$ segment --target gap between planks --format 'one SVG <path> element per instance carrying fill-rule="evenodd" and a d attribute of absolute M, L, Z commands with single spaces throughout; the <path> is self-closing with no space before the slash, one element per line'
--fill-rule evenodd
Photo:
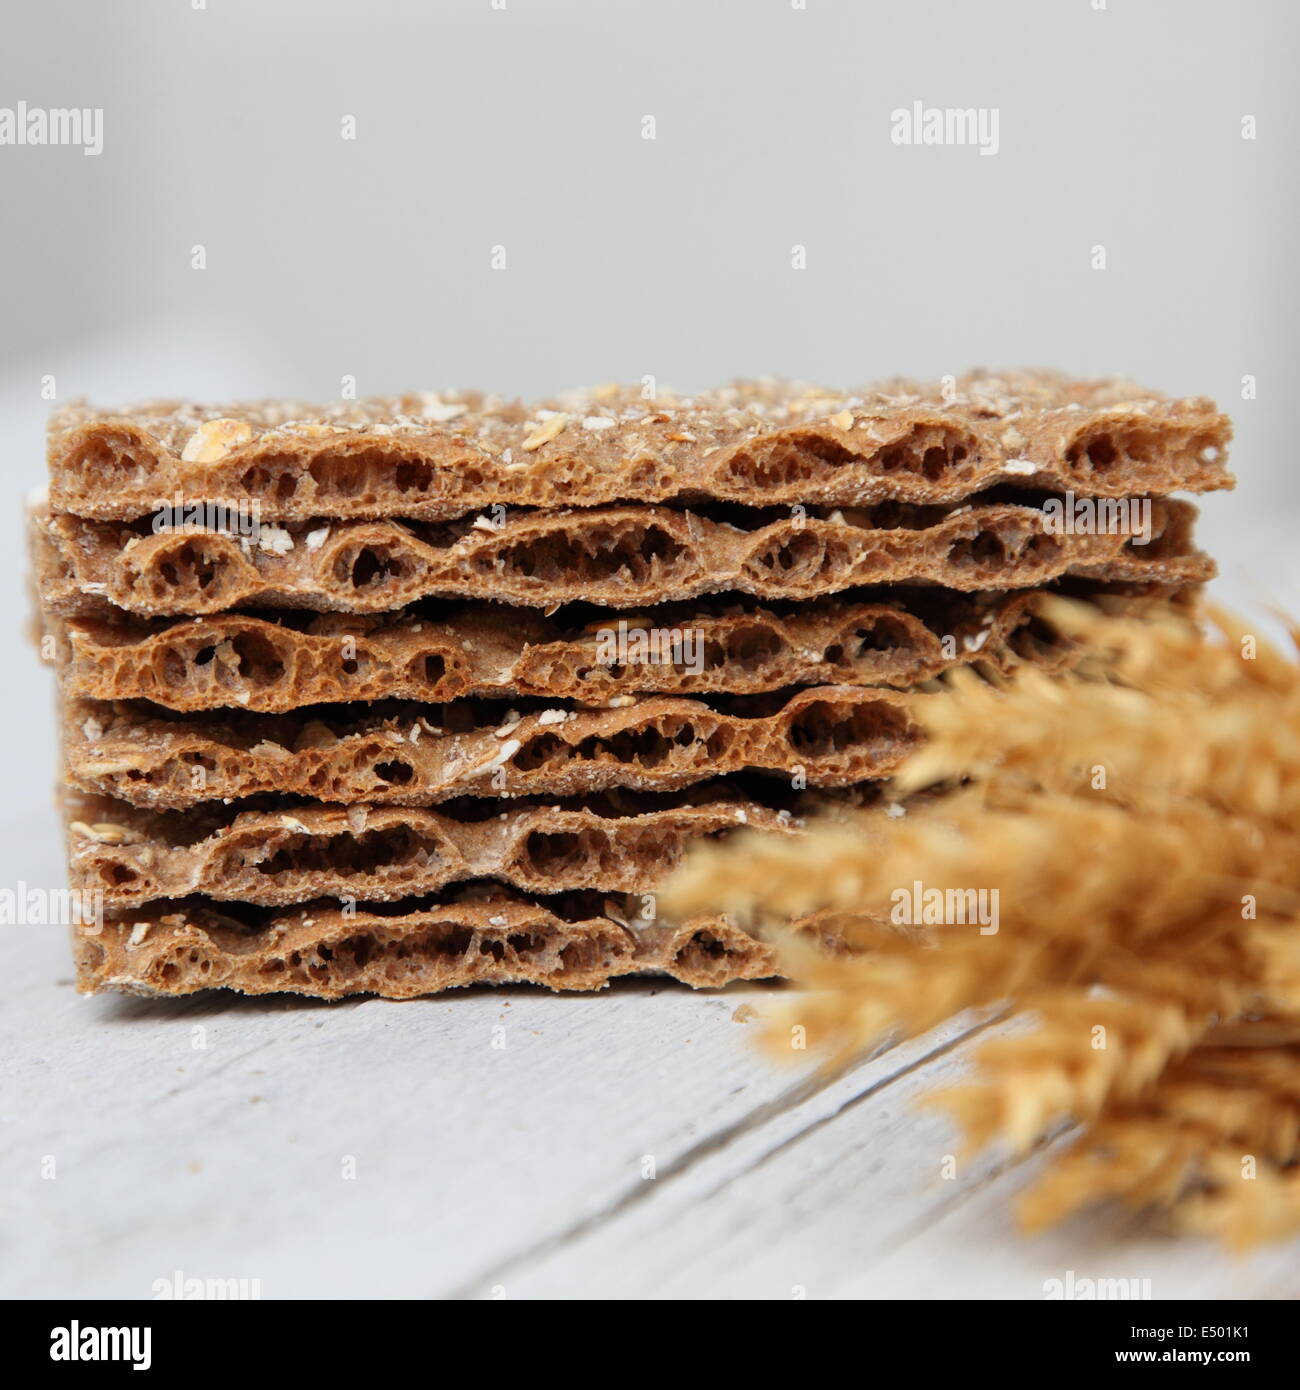
<path fill-rule="evenodd" d="M 832 1068 L 821 1068 L 679 1154 L 651 1181 L 643 1180 L 598 1210 L 494 1264 L 450 1290 L 434 1295 L 454 1299 L 476 1298 L 505 1287 L 510 1280 L 632 1212 L 636 1207 L 696 1173 L 708 1159 L 724 1153 L 741 1141 L 796 1113 L 846 1082 L 853 1089 L 828 1110 L 791 1130 L 750 1160 L 741 1162 L 709 1195 L 746 1176 L 797 1143 L 829 1125 L 847 1111 L 965 1046 L 1000 1021 L 1002 1012 L 995 1012 L 902 1043 L 888 1042 Z M 883 1075 L 874 1074 L 876 1066 L 887 1058 L 897 1063 Z"/>

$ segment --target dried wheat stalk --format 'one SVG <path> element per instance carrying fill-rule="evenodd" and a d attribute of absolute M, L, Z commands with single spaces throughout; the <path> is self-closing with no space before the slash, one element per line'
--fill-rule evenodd
<path fill-rule="evenodd" d="M 995 683 L 966 670 L 946 679 L 947 698 L 925 702 L 926 742 L 894 780 L 899 797 L 939 787 L 943 796 L 912 797 L 901 820 L 870 812 L 815 824 L 795 842 L 755 836 L 694 852 L 662 897 L 667 912 L 723 911 L 758 925 L 831 908 L 840 914 L 855 954 L 831 957 L 794 941 L 785 948 L 787 971 L 808 988 L 769 1030 L 770 1041 L 787 1048 L 792 1024 L 833 1055 L 853 1052 L 887 1034 L 916 1034 L 969 1007 L 1005 1003 L 1038 1019 L 1036 1029 L 996 1038 L 979 1049 L 980 1080 L 936 1096 L 977 1147 L 996 1139 L 1022 1150 L 1065 1119 L 1083 1126 L 1076 1144 L 1024 1197 L 1021 1218 L 1035 1229 L 1103 1198 L 1166 1211 L 1176 1224 L 1239 1245 L 1300 1229 L 1300 836 L 1300 682 L 1294 661 L 1218 612 L 1208 633 L 1187 624 L 1102 616 L 1095 609 L 1044 597 L 1045 615 L 1096 653 L 1077 673 L 1053 679 L 1031 670 Z M 891 904 L 912 883 L 997 891 L 1000 910 L 995 934 L 967 925 L 891 926 Z"/>

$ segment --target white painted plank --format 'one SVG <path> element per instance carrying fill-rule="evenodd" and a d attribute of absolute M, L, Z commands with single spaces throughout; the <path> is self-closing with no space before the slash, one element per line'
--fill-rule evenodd
<path fill-rule="evenodd" d="M 609 1297 L 743 1298 L 828 1297 L 875 1252 L 889 1252 L 917 1225 L 976 1188 L 992 1165 L 978 1161 L 959 1183 L 939 1181 L 940 1162 L 954 1148 L 942 1118 L 915 1110 L 914 1101 L 929 1086 L 954 1079 L 967 1065 L 958 1043 L 970 1034 L 961 1023 L 933 1033 L 855 1068 L 820 1097 L 695 1163 L 688 1171 L 648 1185 L 643 1199 L 564 1248 L 496 1273 L 511 1297 L 591 1297 L 600 1289 Z"/>
<path fill-rule="evenodd" d="M 957 1138 L 942 1115 L 914 1109 L 914 1102 L 932 1085 L 949 1083 L 966 1065 L 962 1048 L 877 1089 L 860 1088 L 861 1073 L 845 1078 L 838 1089 L 843 1104 L 830 1123 L 811 1123 L 791 1141 L 775 1126 L 719 1153 L 575 1242 L 499 1273 L 509 1297 L 537 1297 L 819 1298 L 1044 1298 L 1046 1279 L 1076 1276 L 1150 1279 L 1154 1298 L 1294 1296 L 1300 1291 L 1300 1242 L 1267 1249 L 1246 1260 L 1229 1256 L 1205 1243 L 1164 1239 L 1138 1223 L 1093 1215 L 1031 1241 L 1012 1230 L 1012 1200 L 1045 1155 L 1019 1165 L 990 1154 L 959 1165 L 954 1180 L 939 1177 L 942 1158 L 958 1150 Z"/>
<path fill-rule="evenodd" d="M 734 1131 L 697 1146 L 680 1162 L 659 1165 L 598 1221 L 584 1223 L 543 1248 L 524 1251 L 456 1291 L 464 1296 L 549 1297 L 674 1297 L 769 1296 L 799 1284 L 798 1272 L 807 1268 L 813 1252 L 786 1222 L 777 1284 L 751 1268 L 738 1272 L 739 1284 L 732 1288 L 732 1271 L 716 1272 L 712 1253 L 725 1246 L 732 1222 L 747 1220 L 744 1195 L 733 1181 L 794 1147 L 809 1145 L 819 1154 L 831 1152 L 847 1110 L 868 1098 L 911 1092 L 919 1075 L 943 1074 L 949 1065 L 948 1053 L 980 1025 L 978 1020 L 960 1019 L 925 1038 L 888 1050 L 806 1090 L 796 1085 L 777 1106 L 756 1111 Z M 864 1180 L 885 1210 L 895 1198 L 877 1184 L 875 1172 Z"/>
<path fill-rule="evenodd" d="M 938 1160 L 954 1146 L 942 1118 L 912 1109 L 919 1092 L 961 1067 L 960 1027 L 891 1051 L 823 1085 L 804 1067 L 774 1068 L 751 1047 L 755 1029 L 731 1021 L 742 999 L 762 1006 L 769 992 L 751 987 L 713 996 L 633 984 L 592 999 L 486 991 L 407 1005 L 206 999 L 177 1003 L 77 999 L 70 990 L 64 944 L 45 930 L 4 933 L 7 992 L 0 1202 L 5 1293 L 144 1296 L 175 1269 L 199 1276 L 260 1278 L 265 1297 L 446 1295 L 532 1297 L 1041 1296 L 1043 1279 L 1075 1273 L 1153 1279 L 1161 1296 L 1298 1291 L 1294 1246 L 1245 1263 L 1088 1224 L 1029 1243 L 1007 1231 L 1008 1199 L 1020 1179 L 985 1159 L 950 1184 L 936 1179 Z M 356 1156 L 356 1180 L 339 1176 L 343 1154 Z M 59 1176 L 43 1181 L 38 1164 L 53 1154 Z M 658 1177 L 642 1179 L 643 1156 L 654 1156 Z M 490 1046 L 496 1024 L 505 1025 L 505 1051 Z M 193 1048 L 194 1028 L 206 1028 L 206 1049 Z"/>
<path fill-rule="evenodd" d="M 326 1007 L 292 1000 L 238 1000 L 222 994 L 177 1003 L 74 996 L 63 940 L 47 929 L 10 929 L 1 938 L 9 1003 L 4 1016 L 4 1148 L 0 1165 L 5 1293 L 140 1296 L 176 1268 L 196 1276 L 259 1278 L 266 1296 L 440 1294 L 475 1282 L 482 1272 L 607 1211 L 640 1186 L 641 1156 L 652 1153 L 662 1169 L 770 1109 L 779 1114 L 808 1072 L 775 1070 L 751 1045 L 752 1028 L 731 1021 L 738 1003 L 764 993 L 752 987 L 712 996 L 633 982 L 593 998 L 485 990 L 398 1005 L 373 1000 Z M 346 1155 L 356 1159 L 356 1179 L 340 1176 Z M 46 1155 L 57 1162 L 53 1181 L 40 1176 Z M 504 1028 L 505 1050 L 491 1046 L 497 1026 Z"/>
<path fill-rule="evenodd" d="M 1082 1280 L 1126 1280 L 1123 1290 L 1131 1296 L 1156 1299 L 1255 1299 L 1300 1297 L 1300 1241 L 1265 1247 L 1247 1257 L 1236 1256 L 1208 1241 L 1174 1238 L 1130 1213 L 1112 1210 L 1084 1213 L 1070 1223 L 1031 1238 L 1014 1237 L 1008 1230 L 1008 1217 L 1017 1191 L 1047 1160 L 1042 1156 L 1000 1174 L 970 1201 L 958 1204 L 917 1228 L 907 1240 L 842 1285 L 838 1295 L 847 1298 L 970 1298 L 1043 1299 L 1061 1292 L 1048 1281 L 1080 1290 Z"/>

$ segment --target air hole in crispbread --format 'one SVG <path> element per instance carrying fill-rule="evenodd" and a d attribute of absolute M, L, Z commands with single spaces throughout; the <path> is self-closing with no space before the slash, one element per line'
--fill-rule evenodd
<path fill-rule="evenodd" d="M 376 775 L 381 781 L 393 785 L 407 785 L 413 780 L 415 773 L 411 765 L 405 761 L 397 760 L 392 760 L 376 764 L 374 770 Z"/>
<path fill-rule="evenodd" d="M 781 655 L 786 646 L 778 634 L 763 626 L 755 624 L 747 627 L 739 627 L 727 635 L 725 646 L 714 642 L 706 644 L 705 665 L 711 669 L 727 666 L 737 666 L 747 670 L 754 670 L 762 667 Z"/>
<path fill-rule="evenodd" d="M 755 557 L 755 562 L 764 569 L 788 574 L 795 570 L 814 571 L 820 570 L 826 563 L 826 547 L 821 538 L 809 531 L 801 531 L 769 546 Z"/>
<path fill-rule="evenodd" d="M 902 709 L 886 704 L 844 704 L 832 701 L 814 700 L 801 707 L 790 720 L 787 731 L 788 742 L 798 757 L 815 759 L 838 755 L 850 751 L 866 756 L 894 750 L 913 739 L 910 723 Z"/>
<path fill-rule="evenodd" d="M 673 564 L 686 552 L 667 531 L 655 525 L 592 526 L 571 532 L 561 530 L 497 549 L 491 547 L 475 558 L 475 567 L 481 572 L 494 573 L 504 568 L 512 577 L 538 583 L 567 584 L 598 581 L 624 575 L 642 581 L 663 566 Z"/>
<path fill-rule="evenodd" d="M 1102 435 L 1091 441 L 1087 447 L 1086 453 L 1090 469 L 1093 473 L 1103 472 L 1112 466 L 1117 456 L 1117 451 L 1113 442 L 1108 436 Z"/>
<path fill-rule="evenodd" d="M 433 475 L 432 467 L 427 462 L 407 460 L 399 463 L 392 475 L 395 488 L 403 494 L 414 492 L 427 492 L 432 485 Z"/>
<path fill-rule="evenodd" d="M 878 471 L 888 474 L 902 473 L 922 477 L 931 482 L 938 482 L 951 472 L 970 473 L 971 468 L 960 468 L 974 454 L 974 441 L 969 437 L 930 426 L 916 428 L 909 437 L 896 441 L 882 449 L 873 462 Z"/>
<path fill-rule="evenodd" d="M 290 501 L 296 494 L 299 486 L 298 465 L 296 461 L 276 456 L 263 459 L 243 472 L 240 478 L 240 489 L 245 495 L 252 496 L 272 495 L 277 501 Z"/>
<path fill-rule="evenodd" d="M 357 498 L 370 495 L 379 480 L 387 481 L 392 475 L 392 460 L 380 449 L 345 449 L 337 451 L 323 451 L 310 460 L 307 469 L 315 483 L 318 498 Z"/>
<path fill-rule="evenodd" d="M 196 539 L 191 538 L 169 548 L 155 552 L 151 562 L 153 571 L 169 589 L 200 594 L 212 585 L 219 571 L 216 557 Z"/>
<path fill-rule="evenodd" d="M 1024 659 L 1029 659 L 1070 646 L 1070 641 L 1059 629 L 1038 614 L 1031 613 L 1024 618 L 1009 639 L 1009 645 L 1016 655 Z"/>
<path fill-rule="evenodd" d="M 859 461 L 858 455 L 835 441 L 808 435 L 795 438 L 780 438 L 760 441 L 733 454 L 722 472 L 722 478 L 733 485 L 768 490 L 830 478 L 840 469 Z"/>
<path fill-rule="evenodd" d="M 309 835 L 289 835 L 274 854 L 256 864 L 257 871 L 267 877 L 305 873 L 323 873 L 345 875 L 369 875 L 386 869 L 410 866 L 433 867 L 443 861 L 435 843 L 405 825 L 355 834 Z"/>
<path fill-rule="evenodd" d="M 675 752 L 701 743 L 699 733 L 688 720 L 669 721 L 662 725 L 650 724 L 641 728 L 624 729 L 609 735 L 588 737 L 575 744 L 568 744 L 553 734 L 542 734 L 529 739 L 512 760 L 517 771 L 526 772 L 537 770 L 547 765 L 569 761 L 576 763 L 610 761 L 629 767 L 654 770 L 669 761 Z M 709 746 L 720 754 L 730 740 L 730 732 L 723 729 L 714 734 Z"/>
<path fill-rule="evenodd" d="M 142 461 L 135 451 L 135 441 L 125 434 L 107 432 L 95 436 L 81 447 L 68 466 L 83 476 L 86 483 L 97 490 L 111 484 L 115 478 L 124 483 L 141 469 Z"/>
<path fill-rule="evenodd" d="M 532 873 L 539 877 L 555 877 L 578 868 L 591 868 L 607 853 L 609 846 L 607 837 L 595 831 L 584 830 L 575 832 L 553 832 L 533 831 L 527 836 L 520 858 Z"/>
<path fill-rule="evenodd" d="M 707 930 L 701 930 L 694 933 L 674 954 L 671 968 L 680 975 L 701 977 L 706 979 L 723 977 L 730 973 L 726 963 L 743 961 L 750 951 L 737 949 L 718 935 Z"/>
<path fill-rule="evenodd" d="M 1001 537 L 993 531 L 980 531 L 975 536 L 957 539 L 949 548 L 947 559 L 949 564 L 960 569 L 967 569 L 994 566 L 1005 563 L 1007 559 L 1006 549 Z"/>
<path fill-rule="evenodd" d="M 285 673 L 285 664 L 273 641 L 261 632 L 246 631 L 235 634 L 229 641 L 238 659 L 238 672 L 241 677 L 258 686 L 270 686 L 281 680 Z"/>
<path fill-rule="evenodd" d="M 511 952 L 518 958 L 522 959 L 544 952 L 546 945 L 546 939 L 536 934 L 519 932 L 510 934 L 507 938 L 506 943 Z"/>
<path fill-rule="evenodd" d="M 419 655 L 409 663 L 408 672 L 414 683 L 435 687 L 441 683 L 446 674 L 446 660 L 440 653 L 430 652 Z"/>
<path fill-rule="evenodd" d="M 612 948 L 608 941 L 583 938 L 567 942 L 559 951 L 561 970 L 556 977 L 561 979 L 568 975 L 580 973 L 609 963 L 611 958 L 617 959 L 620 953 Z"/>
<path fill-rule="evenodd" d="M 386 545 L 367 546 L 351 549 L 338 556 L 335 563 L 335 573 L 340 580 L 350 584 L 354 589 L 377 588 L 387 583 L 405 578 L 407 574 L 407 567 L 402 558 Z"/>
<path fill-rule="evenodd" d="M 947 469 L 949 460 L 947 453 L 941 447 L 933 446 L 923 452 L 919 471 L 928 479 L 935 480 L 939 479 Z"/>
<path fill-rule="evenodd" d="M 1172 461 L 1189 456 L 1198 456 L 1211 441 L 1204 435 L 1193 436 L 1179 447 L 1173 447 L 1167 437 L 1155 429 L 1134 424 L 1126 427 L 1112 427 L 1103 431 L 1082 433 L 1066 450 L 1066 462 L 1072 472 L 1085 477 L 1110 473 L 1120 467 L 1147 466 L 1157 462 L 1163 452 Z"/>
<path fill-rule="evenodd" d="M 169 644 L 161 649 L 160 660 L 162 683 L 169 686 L 179 686 L 183 684 L 190 673 L 183 650 L 174 645 Z"/>
<path fill-rule="evenodd" d="M 906 624 L 898 619 L 882 615 L 869 623 L 856 626 L 850 640 L 852 659 L 856 660 L 869 652 L 891 652 L 912 647 L 911 634 Z"/>

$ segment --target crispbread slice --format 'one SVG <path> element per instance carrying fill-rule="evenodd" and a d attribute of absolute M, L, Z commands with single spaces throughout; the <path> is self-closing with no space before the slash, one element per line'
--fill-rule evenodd
<path fill-rule="evenodd" d="M 835 596 L 782 610 L 725 597 L 635 611 L 550 620 L 533 611 L 490 605 L 427 605 L 383 615 L 316 615 L 289 610 L 150 620 L 118 612 L 107 618 L 52 619 L 65 697 L 107 700 L 147 700 L 179 712 L 233 707 L 267 713 L 360 700 L 552 697 L 595 706 L 638 694 L 748 694 L 797 685 L 843 684 L 905 687 L 928 680 L 953 665 L 975 661 L 1005 672 L 1022 659 L 1051 670 L 1069 661 L 1074 644 L 1034 611 L 1036 591 L 969 595 L 922 589 L 859 599 Z M 1164 607 L 1191 602 L 1191 591 L 1170 588 L 1148 595 L 1129 594 L 1125 586 L 1088 587 L 1082 596 Z"/>
<path fill-rule="evenodd" d="M 399 703 L 374 713 L 326 707 L 278 716 L 233 713 L 179 716 L 139 707 L 76 700 L 66 705 L 64 743 L 68 783 L 148 808 L 175 809 L 278 793 L 342 804 L 426 806 L 463 796 L 579 795 L 619 788 L 665 792 L 749 768 L 818 786 L 838 786 L 888 775 L 919 740 L 908 710 L 921 695 L 874 688 L 835 686 L 721 701 L 736 712 L 717 710 L 699 698 L 650 697 L 629 707 L 597 711 L 549 708 L 527 713 L 468 700 L 441 707 Z"/>
<path fill-rule="evenodd" d="M 113 606 L 144 615 L 205 615 L 240 606 L 367 612 L 395 609 L 427 596 L 484 598 L 546 608 L 577 600 L 626 607 L 734 590 L 773 599 L 806 599 L 867 584 L 927 583 L 965 592 L 1039 586 L 1067 574 L 1104 581 L 1195 583 L 1213 577 L 1213 563 L 1192 545 L 1194 505 L 1157 498 L 1150 505 L 1150 539 L 1141 536 L 1141 513 L 1124 513 L 1122 528 L 1095 533 L 1052 531 L 1058 515 L 1043 507 L 994 502 L 949 510 L 895 506 L 822 516 L 800 513 L 774 521 L 764 511 L 714 516 L 656 506 L 509 514 L 497 524 L 454 523 L 436 528 L 394 521 L 341 523 L 314 528 L 275 528 L 254 545 L 226 532 L 161 531 L 36 512 L 31 522 L 41 596 L 47 609 L 64 616 L 104 615 Z"/>
<path fill-rule="evenodd" d="M 151 905 L 118 919 L 73 930 L 78 990 L 86 994 L 110 989 L 142 995 L 176 996 L 219 987 L 251 994 L 287 992 L 328 1000 L 362 993 L 403 1000 L 468 985 L 529 983 L 557 990 L 592 991 L 621 976 L 656 973 L 702 989 L 779 974 L 773 944 L 718 917 L 700 918 L 676 924 L 645 919 L 640 900 L 587 893 L 540 899 L 481 884 L 475 892 L 432 903 L 418 900 L 355 909 L 324 901 L 289 910 L 257 910 L 199 899 Z M 791 929 L 809 936 L 828 950 L 844 950 L 833 921 L 823 914 L 791 923 Z"/>
<path fill-rule="evenodd" d="M 192 895 L 267 905 L 288 905 L 324 896 L 374 903 L 433 893 L 449 885 L 479 879 L 494 879 L 528 892 L 551 893 L 590 889 L 615 892 L 651 892 L 692 841 L 746 825 L 775 833 L 791 833 L 798 817 L 735 793 L 724 785 L 673 797 L 600 799 L 561 803 L 477 801 L 431 810 L 362 805 L 340 806 L 298 805 L 283 809 L 242 809 L 211 806 L 195 812 L 145 813 L 113 800 L 69 793 L 65 799 L 71 886 L 86 895 L 101 892 L 109 910 L 130 909 L 158 899 Z"/>
<path fill-rule="evenodd" d="M 313 517 L 446 519 L 495 504 L 549 507 L 704 498 L 750 504 L 863 505 L 889 498 L 925 502 L 953 502 L 1000 479 L 1097 495 L 1207 491 L 1232 485 L 1224 464 L 1231 424 L 1207 399 L 1172 400 L 1120 380 L 1076 381 L 1048 372 L 977 373 L 944 383 L 892 382 L 846 394 L 784 382 L 745 383 L 687 398 L 611 386 L 530 407 L 478 395 L 414 395 L 317 406 L 275 401 L 213 406 L 158 401 L 115 413 L 73 403 L 50 420 L 48 449 L 54 507 L 99 519 L 130 519 L 181 495 L 189 502 L 247 499 L 271 521 L 304 521 Z"/>

